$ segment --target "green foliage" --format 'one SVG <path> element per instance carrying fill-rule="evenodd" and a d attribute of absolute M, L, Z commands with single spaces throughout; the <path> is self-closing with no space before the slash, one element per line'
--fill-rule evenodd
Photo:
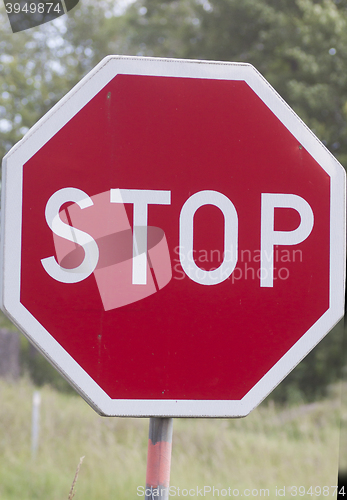
<path fill-rule="evenodd" d="M 346 365 L 346 357 L 344 356 L 343 345 L 344 328 L 343 321 L 341 321 L 310 353 L 281 383 L 271 394 L 269 398 L 283 404 L 290 402 L 294 403 L 314 401 L 326 397 L 331 386 L 339 380 L 341 380 L 343 370 Z"/>
<path fill-rule="evenodd" d="M 96 2 L 84 0 L 65 18 L 13 35 L 3 9 L 0 9 L 0 26 L 3 36 L 0 47 L 0 126 L 2 119 L 0 146 L 0 157 L 49 109 L 98 62 L 106 55 L 112 53 L 238 61 L 252 63 L 268 80 L 342 163 L 347 163 L 347 0 L 326 0 L 319 2 L 312 0 L 185 0 L 136 0 L 122 16 L 121 5 L 107 0 Z"/>
<path fill-rule="evenodd" d="M 116 34 L 112 36 L 112 25 L 108 22 L 108 16 L 113 16 L 113 29 L 119 16 L 113 13 L 114 3 L 109 0 L 98 2 L 83 0 L 67 17 L 13 35 L 2 4 L 0 4 L 0 28 L 2 35 L 0 46 L 0 155 L 1 159 L 9 149 L 22 138 L 25 133 L 88 72 L 105 56 L 108 55 L 109 46 Z"/>
<path fill-rule="evenodd" d="M 190 0 L 180 1 L 138 0 L 130 8 L 127 14 L 130 29 L 128 37 L 136 54 L 147 55 L 220 60 L 252 63 L 257 68 L 342 163 L 347 164 L 347 1 L 326 0 L 319 2 L 312 0 L 216 0 Z"/>
<path fill-rule="evenodd" d="M 3 34 L 0 44 L 0 157 L 4 154 L 25 132 L 98 62 L 106 55 L 113 53 L 250 62 L 262 73 L 308 125 L 340 160 L 346 164 L 347 156 L 347 0 L 242 0 L 163 0 L 136 0 L 123 15 L 121 5 L 107 0 L 98 2 L 83 0 L 68 16 L 36 28 L 12 34 L 4 10 L 0 6 L 0 28 Z"/>
<path fill-rule="evenodd" d="M 75 500 L 100 500 L 137 498 L 144 500 L 144 496 L 137 496 L 137 487 L 145 484 L 148 431 L 148 419 L 108 418 L 98 416 L 81 398 L 59 393 L 48 387 L 40 389 L 41 401 L 39 442 L 35 459 L 31 455 L 31 417 L 33 392 L 37 389 L 25 380 L 13 385 L 0 380 L 0 422 L 0 500 L 59 500 L 67 498 L 79 459 L 85 457 L 78 477 Z M 285 408 L 264 404 L 244 419 L 174 419 L 171 484 L 174 488 L 199 488 L 210 485 L 220 489 L 237 488 L 241 491 L 246 488 L 269 488 L 271 494 L 267 498 L 276 498 L 276 486 L 305 485 L 336 485 L 339 433 L 339 400 L 333 398 L 317 404 Z M 293 497 L 288 490 L 285 499 Z M 215 498 L 210 493 L 206 498 Z"/>
<path fill-rule="evenodd" d="M 50 108 L 68 89 L 59 78 L 57 68 L 54 68 L 54 61 L 50 59 L 46 44 L 47 38 L 43 37 L 41 32 L 37 30 L 32 34 L 32 30 L 22 32 L 14 35 L 10 33 L 5 16 L 1 11 L 0 20 L 0 29 L 4 35 L 0 45 L 0 98 L 0 118 L 2 122 L 1 131 L 0 154 L 1 156 L 28 131 L 31 126 L 43 115 L 47 112 Z"/>
<path fill-rule="evenodd" d="M 23 335 L 20 335 L 20 365 L 22 375 L 28 376 L 35 385 L 40 386 L 47 385 L 47 384 L 60 391 L 70 393 L 75 393 L 75 392 L 70 385 L 60 374 L 29 342 Z M 0 311 L 0 328 L 14 331 L 18 331 L 11 321 Z"/>
<path fill-rule="evenodd" d="M 0 328 L 4 328 L 4 329 L 16 331 L 17 329 L 14 325 L 4 314 L 0 309 Z"/>
<path fill-rule="evenodd" d="M 20 354 L 21 358 L 21 369 L 23 373 L 30 377 L 31 381 L 37 386 L 39 387 L 47 384 L 56 389 L 62 392 L 71 393 L 75 393 L 75 391 L 56 369 L 47 361 L 45 357 L 38 352 L 26 339 L 24 336 L 21 336 L 21 350 Z"/>

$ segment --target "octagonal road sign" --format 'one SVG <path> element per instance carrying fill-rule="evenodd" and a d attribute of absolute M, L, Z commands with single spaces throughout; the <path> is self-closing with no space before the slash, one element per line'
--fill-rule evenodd
<path fill-rule="evenodd" d="M 253 409 L 294 367 L 342 317 L 344 306 L 345 220 L 345 174 L 343 168 L 253 67 L 245 64 L 108 56 L 27 133 L 4 159 L 2 205 L 2 309 L 100 414 L 126 416 L 243 416 Z"/>

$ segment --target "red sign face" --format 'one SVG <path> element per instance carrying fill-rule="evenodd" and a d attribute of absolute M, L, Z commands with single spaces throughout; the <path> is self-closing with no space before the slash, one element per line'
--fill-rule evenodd
<path fill-rule="evenodd" d="M 19 301 L 22 309 L 41 326 L 41 336 L 49 335 L 48 347 L 33 339 L 97 410 L 104 414 L 214 416 L 235 416 L 248 413 L 295 365 L 319 341 L 343 314 L 343 230 L 344 226 L 343 169 L 249 65 L 216 65 L 217 77 L 206 76 L 197 63 L 183 63 L 180 74 L 171 75 L 172 61 L 112 58 L 101 64 L 100 74 L 94 72 L 61 106 L 48 113 L 46 127 L 56 119 L 61 125 L 21 161 L 22 182 Z M 335 232 L 330 222 L 338 216 Z M 40 134 L 40 122 L 31 136 Z M 6 175 L 11 173 L 9 156 Z M 21 325 L 30 337 L 35 335 Z"/>

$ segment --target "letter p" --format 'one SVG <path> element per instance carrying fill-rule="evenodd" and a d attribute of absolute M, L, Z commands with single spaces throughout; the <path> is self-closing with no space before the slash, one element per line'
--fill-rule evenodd
<path fill-rule="evenodd" d="M 274 249 L 274 245 L 295 245 L 300 243 L 306 239 L 310 234 L 312 230 L 314 222 L 314 217 L 312 209 L 305 199 L 297 195 L 293 194 L 262 193 L 261 204 L 261 260 L 260 283 L 260 287 L 273 287 L 273 271 Z M 297 211 L 301 218 L 300 224 L 295 230 L 289 231 L 275 231 L 274 226 L 274 216 L 275 208 L 291 208 Z"/>

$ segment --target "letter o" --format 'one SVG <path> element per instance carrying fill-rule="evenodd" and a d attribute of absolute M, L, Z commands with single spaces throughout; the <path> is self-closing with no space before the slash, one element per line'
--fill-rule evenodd
<path fill-rule="evenodd" d="M 238 246 L 238 216 L 235 207 L 228 197 L 217 191 L 205 190 L 196 193 L 186 200 L 181 210 L 180 217 L 180 235 L 179 254 L 181 266 L 188 277 L 197 283 L 204 285 L 213 285 L 218 284 L 226 280 L 232 273 L 235 268 L 237 262 Z M 196 265 L 194 259 L 187 265 L 187 256 L 193 252 L 194 244 L 194 225 L 193 221 L 195 213 L 198 209 L 205 205 L 214 205 L 222 211 L 224 218 L 224 258 L 222 264 L 216 269 L 208 271 L 203 270 Z M 231 253 L 232 257 L 231 260 L 225 257 Z"/>

